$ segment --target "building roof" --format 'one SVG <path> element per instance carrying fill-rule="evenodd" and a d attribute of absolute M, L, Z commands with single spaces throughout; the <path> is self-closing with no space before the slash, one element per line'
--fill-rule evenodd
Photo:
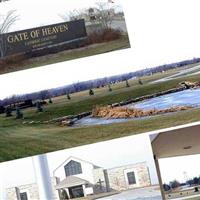
<path fill-rule="evenodd" d="M 100 168 L 102 168 L 98 166 L 93 164 L 93 163 L 86 161 L 76 157 L 72 156 L 70 157 L 69 157 L 56 168 L 53 172 L 54 176 L 55 174 L 55 173 L 59 168 L 68 163 L 72 160 L 83 162 L 87 163 L 91 165 L 93 165 L 94 170 L 95 169 Z"/>
<path fill-rule="evenodd" d="M 58 189 L 70 188 L 71 187 L 82 185 L 89 183 L 89 182 L 83 179 L 73 176 L 68 176 L 68 177 L 59 183 L 57 184 L 55 188 Z"/>
<path fill-rule="evenodd" d="M 152 142 L 152 146 L 154 155 L 159 159 L 160 158 L 166 158 L 180 156 L 185 156 L 189 155 L 200 154 L 200 124 L 197 124 L 192 126 L 184 127 L 177 129 L 163 132 L 157 135 L 154 138 Z"/>

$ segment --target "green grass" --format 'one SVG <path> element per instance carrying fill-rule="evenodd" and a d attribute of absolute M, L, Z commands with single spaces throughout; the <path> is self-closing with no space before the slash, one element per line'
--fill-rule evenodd
<path fill-rule="evenodd" d="M 134 120 L 123 123 L 97 126 L 83 127 L 61 127 L 57 125 L 48 125 L 40 124 L 24 125 L 22 124 L 23 120 L 17 120 L 13 117 L 9 118 L 5 118 L 4 115 L 0 115 L 0 161 L 6 161 L 10 160 L 34 155 L 83 145 L 122 137 L 174 126 L 193 122 L 200 121 L 200 109 L 193 109 L 191 110 L 165 115 L 157 116 L 141 120 Z M 95 89 L 95 96 L 89 96 L 87 91 L 80 92 L 72 95 L 72 100 L 68 101 L 66 96 L 58 97 L 53 99 L 53 104 L 44 107 L 45 112 L 41 113 L 36 113 L 34 108 L 24 110 L 25 121 L 43 121 L 62 116 L 79 113 L 90 110 L 96 105 L 103 105 L 141 96 L 176 87 L 178 83 L 185 80 L 196 81 L 200 81 L 200 75 L 192 76 L 186 78 L 181 78 L 161 83 L 151 84 L 152 81 L 176 72 L 181 69 L 176 69 L 163 74 L 156 74 L 156 75 L 143 78 L 144 86 L 139 86 L 137 80 L 131 80 L 130 82 L 131 88 L 126 88 L 124 83 L 120 83 L 112 86 L 113 90 L 112 92 L 108 92 L 108 88 Z"/>
<path fill-rule="evenodd" d="M 110 42 L 92 45 L 78 49 L 70 50 L 63 51 L 59 53 L 33 58 L 26 60 L 23 62 L 18 64 L 6 66 L 0 69 L 0 74 L 31 68 L 38 67 L 55 63 L 67 61 L 80 58 L 96 55 L 113 51 L 128 48 L 130 48 L 130 44 L 129 41 L 128 36 L 124 36 L 120 39 L 116 40 Z"/>

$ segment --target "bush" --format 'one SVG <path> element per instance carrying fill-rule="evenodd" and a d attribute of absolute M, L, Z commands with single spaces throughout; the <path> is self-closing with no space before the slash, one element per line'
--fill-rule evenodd
<path fill-rule="evenodd" d="M 176 188 L 180 187 L 180 183 L 176 180 L 175 180 L 171 182 L 170 181 L 170 185 L 172 189 L 176 189 Z"/>
<path fill-rule="evenodd" d="M 17 54 L 13 55 L 3 58 L 0 59 L 0 66 L 4 67 L 2 66 L 6 65 L 14 65 L 18 64 L 22 62 L 26 59 L 26 56 L 23 54 Z"/>
<path fill-rule="evenodd" d="M 120 30 L 117 30 L 109 28 L 110 29 L 106 29 L 100 32 L 94 32 L 89 35 L 87 41 L 87 45 L 98 43 L 108 42 L 114 40 L 121 38 L 122 34 Z"/>
<path fill-rule="evenodd" d="M 170 190 L 172 188 L 167 184 L 163 184 L 163 188 L 165 192 L 166 190 L 166 192 Z"/>

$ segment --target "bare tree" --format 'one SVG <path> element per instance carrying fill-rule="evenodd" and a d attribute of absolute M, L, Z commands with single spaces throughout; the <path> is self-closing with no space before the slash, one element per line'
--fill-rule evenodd
<path fill-rule="evenodd" d="M 109 5 L 109 3 L 100 2 L 96 4 L 96 11 L 97 19 L 102 25 L 105 29 L 106 29 L 110 28 L 113 21 L 113 17 L 111 13 L 111 9 Z"/>
<path fill-rule="evenodd" d="M 0 3 L 5 2 L 10 0 L 0 0 Z"/>
<path fill-rule="evenodd" d="M 16 11 L 14 10 L 10 11 L 5 15 L 7 16 L 0 16 L 0 57 L 4 57 L 7 49 L 6 42 L 4 36 L 5 36 L 4 34 L 8 32 L 11 26 L 18 20 L 18 16 L 16 15 Z"/>
<path fill-rule="evenodd" d="M 84 18 L 85 11 L 81 10 L 83 11 L 75 9 L 74 10 L 64 14 L 60 15 L 59 16 L 65 21 L 70 21 L 68 20 L 72 21 L 82 19 Z"/>

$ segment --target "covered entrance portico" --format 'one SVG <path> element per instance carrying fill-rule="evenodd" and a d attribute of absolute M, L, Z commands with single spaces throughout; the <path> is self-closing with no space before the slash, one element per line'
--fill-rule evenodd
<path fill-rule="evenodd" d="M 65 192 L 67 195 L 67 199 L 71 199 L 75 198 L 86 197 L 87 195 L 86 185 L 90 184 L 89 183 L 89 182 L 80 178 L 74 176 L 70 176 L 68 177 L 56 185 L 56 190 L 60 191 L 65 191 Z"/>
<path fill-rule="evenodd" d="M 163 200 L 166 200 L 165 191 L 164 193 L 162 177 L 161 175 L 159 163 L 159 159 L 168 158 L 174 157 L 185 156 L 200 154 L 200 123 L 196 123 L 192 125 L 184 126 L 181 128 L 177 128 L 173 130 L 168 131 L 159 133 L 151 136 L 152 147 L 154 156 L 154 159 L 158 176 L 160 186 Z"/>

